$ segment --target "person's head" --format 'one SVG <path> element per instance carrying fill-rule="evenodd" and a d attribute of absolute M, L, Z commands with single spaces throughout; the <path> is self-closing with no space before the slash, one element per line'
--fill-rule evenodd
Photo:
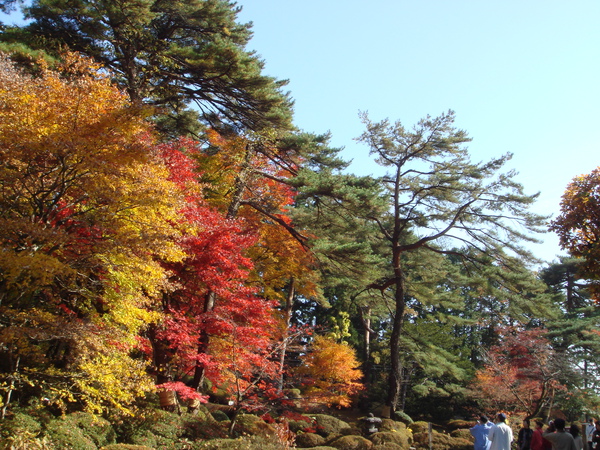
<path fill-rule="evenodd" d="M 505 422 L 506 420 L 506 415 L 503 413 L 498 413 L 496 417 L 497 421 L 500 422 Z"/>
<path fill-rule="evenodd" d="M 576 437 L 580 435 L 580 429 L 579 427 L 575 422 L 571 423 L 569 430 L 570 434 L 574 437 Z"/>
<path fill-rule="evenodd" d="M 480 415 L 479 419 L 482 424 L 483 424 L 487 423 L 489 419 L 488 418 L 487 416 L 482 414 L 483 415 Z"/>
<path fill-rule="evenodd" d="M 589 418 L 588 423 L 593 425 L 594 424 L 594 420 L 593 418 Z"/>
<path fill-rule="evenodd" d="M 564 419 L 560 418 L 556 418 L 554 421 L 554 425 L 557 431 L 564 431 L 566 423 Z"/>
<path fill-rule="evenodd" d="M 523 427 L 526 428 L 530 428 L 530 420 L 528 419 L 524 419 L 523 422 Z"/>
<path fill-rule="evenodd" d="M 537 420 L 536 419 L 535 424 L 536 429 L 542 430 L 540 429 L 542 429 L 544 425 L 543 421 L 539 420 Z"/>

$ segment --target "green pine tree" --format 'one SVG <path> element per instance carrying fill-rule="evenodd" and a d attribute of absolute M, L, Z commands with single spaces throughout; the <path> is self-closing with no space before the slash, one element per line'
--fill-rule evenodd
<path fill-rule="evenodd" d="M 477 267 L 481 262 L 465 249 L 473 248 L 481 255 L 492 258 L 495 265 L 510 267 L 511 262 L 505 255 L 511 254 L 526 258 L 532 257 L 522 246 L 522 240 L 534 240 L 528 232 L 541 231 L 545 218 L 529 213 L 528 208 L 537 197 L 523 194 L 522 186 L 513 180 L 514 172 L 502 173 L 502 168 L 510 158 L 510 154 L 484 163 L 472 163 L 465 145 L 470 140 L 465 132 L 454 127 L 454 113 L 450 111 L 436 118 L 427 117 L 421 120 L 410 132 L 399 122 L 392 124 L 386 120 L 376 123 L 363 116 L 367 130 L 358 140 L 368 145 L 377 163 L 390 170 L 380 181 L 386 188 L 386 197 L 389 207 L 382 215 L 368 217 L 378 225 L 380 239 L 386 242 L 391 275 L 386 279 L 371 285 L 381 292 L 389 291 L 394 300 L 392 333 L 390 339 L 391 367 L 386 405 L 392 412 L 397 408 L 401 394 L 402 381 L 402 365 L 400 350 L 407 310 L 407 270 L 404 255 L 418 249 L 438 253 L 457 254 L 468 264 Z"/>

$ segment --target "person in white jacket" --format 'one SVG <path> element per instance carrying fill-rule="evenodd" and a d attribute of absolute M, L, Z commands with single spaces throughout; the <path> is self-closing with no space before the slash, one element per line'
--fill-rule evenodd
<path fill-rule="evenodd" d="M 490 450 L 510 450 L 513 439 L 513 434 L 512 430 L 506 423 L 506 415 L 503 413 L 498 413 L 496 417 L 496 424 L 490 429 L 488 437 L 491 442 Z"/>

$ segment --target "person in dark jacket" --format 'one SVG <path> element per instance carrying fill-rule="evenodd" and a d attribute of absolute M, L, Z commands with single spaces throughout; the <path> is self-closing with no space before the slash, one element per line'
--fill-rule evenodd
<path fill-rule="evenodd" d="M 523 425 L 518 434 L 517 445 L 519 450 L 530 450 L 531 439 L 533 435 L 533 431 L 530 427 L 530 419 L 524 419 L 522 425 Z"/>

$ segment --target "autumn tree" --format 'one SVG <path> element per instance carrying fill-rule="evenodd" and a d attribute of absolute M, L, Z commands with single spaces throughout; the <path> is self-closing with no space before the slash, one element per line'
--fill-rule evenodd
<path fill-rule="evenodd" d="M 177 185 L 185 197 L 187 203 L 179 210 L 180 217 L 176 225 L 182 231 L 178 244 L 184 253 L 181 261 L 163 261 L 163 266 L 169 271 L 172 288 L 164 291 L 159 311 L 161 316 L 148 330 L 147 335 L 153 362 L 153 371 L 160 389 L 163 407 L 173 407 L 176 401 L 175 392 L 184 400 L 202 400 L 199 390 L 204 391 L 203 379 L 229 392 L 238 410 L 256 404 L 260 405 L 270 388 L 277 366 L 272 355 L 276 351 L 274 303 L 261 296 L 258 287 L 247 282 L 254 263 L 245 254 L 257 239 L 256 233 L 249 231 L 240 220 L 225 217 L 223 213 L 204 200 L 202 183 L 198 183 L 199 174 L 197 157 L 202 148 L 198 142 L 187 139 L 181 139 L 176 142 L 160 145 L 159 150 L 170 172 L 168 179 Z"/>
<path fill-rule="evenodd" d="M 514 181 L 514 172 L 502 173 L 502 168 L 510 158 L 510 154 L 484 163 L 472 163 L 465 145 L 470 140 L 465 132 L 454 127 L 454 113 L 450 111 L 436 118 L 427 117 L 419 122 L 412 131 L 406 130 L 400 122 L 392 123 L 386 120 L 376 123 L 363 116 L 367 130 L 358 140 L 368 145 L 377 162 L 391 171 L 380 179 L 386 190 L 389 207 L 386 212 L 369 218 L 377 224 L 380 238 L 386 243 L 386 254 L 390 263 L 387 278 L 374 281 L 370 286 L 393 300 L 393 322 L 390 343 L 391 366 L 386 406 L 393 411 L 397 407 L 402 385 L 402 370 L 399 350 L 407 311 L 407 273 L 405 263 L 407 253 L 417 250 L 460 255 L 466 263 L 477 265 L 478 259 L 462 249 L 474 248 L 481 255 L 491 257 L 495 264 L 510 266 L 506 254 L 529 256 L 519 243 L 524 240 L 534 240 L 523 230 L 538 231 L 544 219 L 527 211 L 536 197 L 523 194 L 521 185 Z"/>
<path fill-rule="evenodd" d="M 287 344 L 296 333 L 288 333 L 296 296 L 321 300 L 318 274 L 315 270 L 315 259 L 307 244 L 308 237 L 303 228 L 292 220 L 290 212 L 295 202 L 300 176 L 310 166 L 318 166 L 331 159 L 327 154 L 327 142 L 320 137 L 303 133 L 293 134 L 277 132 L 253 133 L 242 134 L 221 132 L 211 129 L 207 131 L 210 146 L 198 159 L 202 182 L 207 184 L 207 201 L 222 212 L 230 220 L 238 220 L 257 236 L 257 242 L 248 249 L 247 256 L 253 261 L 254 270 L 250 271 L 248 282 L 260 288 L 261 295 L 280 304 L 281 318 L 280 391 L 283 387 L 285 359 Z"/>
<path fill-rule="evenodd" d="M 598 282 L 600 275 L 600 235 L 599 231 L 600 215 L 600 168 L 596 168 L 589 174 L 576 177 L 567 187 L 561 201 L 561 214 L 552 223 L 550 229 L 557 233 L 561 247 L 569 252 L 572 257 L 584 259 L 580 271 L 583 276 L 591 281 L 589 288 L 593 297 L 597 299 L 600 289 Z"/>
<path fill-rule="evenodd" d="M 500 344 L 491 347 L 486 355 L 485 366 L 477 372 L 472 387 L 473 395 L 480 400 L 485 407 L 500 410 L 509 410 L 524 413 L 527 418 L 539 417 L 546 413 L 550 413 L 557 391 L 564 389 L 565 370 L 568 366 L 565 362 L 565 356 L 555 352 L 543 329 L 539 328 L 527 329 L 505 328 Z"/>
<path fill-rule="evenodd" d="M 101 0 L 66 2 L 59 0 L 34 0 L 23 9 L 30 22 L 21 28 L 12 28 L 5 31 L 2 40 L 20 42 L 55 55 L 57 50 L 65 47 L 91 57 L 113 71 L 119 86 L 127 92 L 132 102 L 144 102 L 161 107 L 158 121 L 163 131 L 176 134 L 197 130 L 197 114 L 191 105 L 199 111 L 204 120 L 218 120 L 243 128 L 255 130 L 271 127 L 291 128 L 291 102 L 282 90 L 286 83 L 262 74 L 263 63 L 254 53 L 245 49 L 251 37 L 251 25 L 238 23 L 237 16 L 240 9 L 235 3 L 224 0 L 196 0 L 184 2 L 158 1 L 123 1 L 118 3 Z M 15 2 L 3 2 L 4 8 Z"/>
<path fill-rule="evenodd" d="M 309 351 L 303 359 L 303 364 L 298 371 L 306 377 L 304 394 L 310 402 L 319 403 L 329 406 L 348 407 L 352 405 L 352 397 L 358 393 L 363 387 L 360 381 L 362 374 L 359 368 L 360 364 L 356 358 L 355 352 L 346 342 L 340 342 L 333 338 L 322 336 L 316 336 Z"/>
<path fill-rule="evenodd" d="M 0 110 L 0 242 L 3 256 L 0 262 L 0 364 L 6 401 L 11 397 L 23 402 L 31 395 L 41 395 L 62 408 L 76 403 L 97 411 L 106 405 L 124 409 L 151 386 L 143 360 L 134 357 L 139 331 L 155 317 L 150 306 L 168 285 L 167 273 L 157 260 L 178 261 L 183 255 L 176 241 L 181 233 L 170 224 L 177 221 L 177 211 L 184 205 L 184 198 L 175 196 L 175 186 L 167 179 L 168 171 L 155 150 L 149 127 L 140 113 L 112 84 L 108 73 L 87 59 L 66 55 L 64 64 L 56 72 L 43 67 L 36 77 L 31 77 L 14 68 L 4 56 L 1 61 L 0 86 L 3 101 Z"/>

